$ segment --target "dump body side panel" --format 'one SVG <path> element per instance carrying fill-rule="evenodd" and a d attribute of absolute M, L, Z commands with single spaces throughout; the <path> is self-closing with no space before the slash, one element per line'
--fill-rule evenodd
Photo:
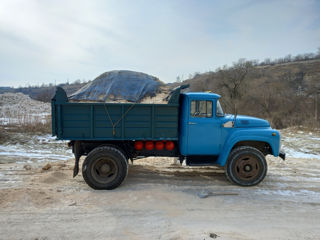
<path fill-rule="evenodd" d="M 59 97 L 56 96 L 52 101 L 52 123 L 53 135 L 62 140 L 152 140 L 178 140 L 178 124 L 179 104 L 150 104 L 94 103 L 80 103 L 59 101 Z"/>

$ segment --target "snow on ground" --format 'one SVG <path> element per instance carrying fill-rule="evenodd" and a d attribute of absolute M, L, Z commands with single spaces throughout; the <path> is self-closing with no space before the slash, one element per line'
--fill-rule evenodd
<path fill-rule="evenodd" d="M 56 141 L 55 138 L 48 134 L 39 136 L 40 135 L 28 135 L 24 134 L 22 143 L 21 141 L 16 143 L 8 142 L 10 143 L 0 145 L 0 163 L 24 163 L 36 163 L 51 162 L 70 159 L 73 156 L 71 150 L 67 146 L 67 141 Z"/>
<path fill-rule="evenodd" d="M 5 93 L 0 95 L 0 125 L 17 124 L 19 125 L 24 124 L 35 123 L 40 122 L 44 123 L 50 114 L 51 110 L 51 104 L 38 101 L 32 99 L 28 96 L 21 93 Z"/>
<path fill-rule="evenodd" d="M 320 132 L 317 128 L 313 131 L 301 128 L 302 129 L 292 128 L 288 128 L 281 131 L 281 144 L 287 155 L 287 156 L 296 158 L 319 159 L 320 161 Z"/>

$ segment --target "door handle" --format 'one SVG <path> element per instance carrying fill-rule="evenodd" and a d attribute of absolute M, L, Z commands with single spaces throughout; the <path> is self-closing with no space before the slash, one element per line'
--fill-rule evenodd
<path fill-rule="evenodd" d="M 189 125 L 196 125 L 198 123 L 193 122 L 189 122 Z"/>

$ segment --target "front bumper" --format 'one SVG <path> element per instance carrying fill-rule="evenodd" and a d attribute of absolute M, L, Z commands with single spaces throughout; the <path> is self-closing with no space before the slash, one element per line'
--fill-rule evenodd
<path fill-rule="evenodd" d="M 286 157 L 286 155 L 285 151 L 281 149 L 279 152 L 279 157 L 283 159 L 284 161 Z"/>

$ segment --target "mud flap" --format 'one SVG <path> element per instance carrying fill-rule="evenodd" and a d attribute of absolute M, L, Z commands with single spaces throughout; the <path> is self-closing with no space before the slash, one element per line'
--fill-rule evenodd
<path fill-rule="evenodd" d="M 285 154 L 284 150 L 280 150 L 279 155 L 279 157 L 283 159 L 284 161 L 286 157 L 286 152 Z"/>
<path fill-rule="evenodd" d="M 79 161 L 80 157 L 76 157 L 75 159 L 75 163 L 73 171 L 73 178 L 77 176 L 79 172 Z"/>
<path fill-rule="evenodd" d="M 75 158 L 75 163 L 73 171 L 73 178 L 77 176 L 79 172 L 79 162 L 81 155 L 81 146 L 80 141 L 76 141 L 74 142 L 73 143 L 72 148 Z"/>

